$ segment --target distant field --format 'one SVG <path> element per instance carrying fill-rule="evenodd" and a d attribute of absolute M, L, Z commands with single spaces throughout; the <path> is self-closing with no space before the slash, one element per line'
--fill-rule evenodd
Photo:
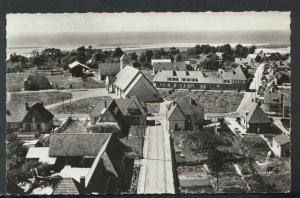
<path fill-rule="evenodd" d="M 33 104 L 37 102 L 43 102 L 45 106 L 46 105 L 47 105 L 55 103 L 60 102 L 64 99 L 65 100 L 69 99 L 71 96 L 69 92 L 59 91 L 38 92 L 36 92 L 36 91 L 34 92 L 12 92 L 10 96 L 10 102 L 19 103 L 26 103 Z"/>
<path fill-rule="evenodd" d="M 192 98 L 196 100 L 199 100 L 200 104 L 203 104 L 205 108 L 205 112 L 216 113 L 229 112 L 235 112 L 240 103 L 242 99 L 244 94 L 233 91 L 234 92 L 220 92 L 198 91 L 176 90 L 171 94 L 168 93 L 169 90 L 165 89 L 159 89 L 160 96 L 164 99 L 169 101 L 174 100 L 178 97 Z"/>
<path fill-rule="evenodd" d="M 100 97 L 93 97 L 79 100 L 72 102 L 72 113 L 83 114 L 89 114 L 101 98 L 110 98 L 110 96 L 104 96 Z M 49 110 L 53 113 L 56 114 L 70 113 L 70 103 L 66 103 L 64 106 L 62 105 L 56 107 Z"/>
<path fill-rule="evenodd" d="M 92 78 L 88 78 L 84 87 L 84 83 L 81 78 L 66 77 L 63 75 L 45 75 L 48 79 L 54 86 L 57 85 L 59 89 L 65 89 L 69 88 L 69 84 L 72 84 L 72 88 L 76 89 L 85 88 L 102 88 L 106 87 L 104 82 L 99 82 L 95 80 Z M 34 71 L 23 71 L 25 72 L 17 73 L 10 73 L 6 74 L 6 87 L 7 91 L 12 92 L 17 92 L 21 91 L 24 87 L 24 79 L 28 77 L 28 75 L 32 74 Z"/>

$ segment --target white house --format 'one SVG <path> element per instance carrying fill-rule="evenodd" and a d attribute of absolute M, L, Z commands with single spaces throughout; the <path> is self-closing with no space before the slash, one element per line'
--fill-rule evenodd
<path fill-rule="evenodd" d="M 275 136 L 273 139 L 272 149 L 275 155 L 279 157 L 285 156 L 289 156 L 290 155 L 291 147 L 291 141 L 289 136 L 285 134 L 280 134 L 282 135 Z"/>
<path fill-rule="evenodd" d="M 125 66 L 117 75 L 114 84 L 114 90 L 118 97 L 123 98 L 128 98 L 131 96 L 135 96 L 140 100 L 146 102 L 151 102 L 158 101 L 160 100 L 158 92 L 154 86 L 152 84 L 139 70 L 134 68 L 130 66 Z"/>

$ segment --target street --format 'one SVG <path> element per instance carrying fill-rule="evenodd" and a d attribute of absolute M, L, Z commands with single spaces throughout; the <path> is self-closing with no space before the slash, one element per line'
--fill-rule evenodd
<path fill-rule="evenodd" d="M 144 194 L 167 193 L 175 194 L 174 183 L 172 167 L 172 162 L 169 137 L 169 133 L 166 129 L 166 104 L 169 102 L 164 102 L 160 104 L 160 112 L 154 115 L 154 117 L 148 117 L 147 120 L 158 120 L 162 125 L 148 126 L 147 125 L 145 142 L 144 147 L 144 163 L 142 164 L 140 176 L 141 177 L 138 192 Z"/>

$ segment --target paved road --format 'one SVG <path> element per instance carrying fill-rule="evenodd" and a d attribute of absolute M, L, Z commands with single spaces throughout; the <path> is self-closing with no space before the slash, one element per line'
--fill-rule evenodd
<path fill-rule="evenodd" d="M 145 189 L 145 193 L 165 193 L 167 192 L 166 181 L 166 173 L 165 160 L 164 137 L 164 131 L 162 125 L 160 126 L 154 126 L 148 127 L 149 132 L 148 147 L 147 163 L 146 172 Z"/>
<path fill-rule="evenodd" d="M 146 156 L 144 156 L 144 166 L 145 170 L 142 174 L 143 180 L 140 185 L 142 184 L 142 190 L 137 189 L 140 193 L 149 194 L 169 193 L 174 194 L 174 182 L 172 168 L 172 162 L 170 146 L 169 135 L 168 131 L 166 129 L 166 102 L 160 104 L 160 112 L 152 117 L 147 118 L 153 120 L 159 120 L 161 123 L 161 125 L 155 126 L 147 126 L 146 133 L 147 137 L 145 140 L 147 146 L 143 148 L 146 149 Z"/>
<path fill-rule="evenodd" d="M 96 89 L 81 90 L 72 90 L 72 96 L 73 94 L 72 102 L 83 99 L 92 97 L 105 96 L 109 96 L 113 98 L 116 98 L 116 95 L 111 93 L 106 93 L 106 92 L 105 88 L 98 88 Z M 63 102 L 59 102 L 45 106 L 48 110 L 49 109 L 62 105 L 63 105 Z M 64 101 L 66 102 L 64 103 L 69 103 L 70 100 L 69 99 Z"/>

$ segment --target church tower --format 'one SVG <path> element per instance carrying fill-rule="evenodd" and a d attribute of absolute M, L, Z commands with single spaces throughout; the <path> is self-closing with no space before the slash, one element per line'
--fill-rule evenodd
<path fill-rule="evenodd" d="M 120 70 L 122 70 L 125 66 L 130 64 L 130 58 L 125 52 L 120 58 Z"/>

